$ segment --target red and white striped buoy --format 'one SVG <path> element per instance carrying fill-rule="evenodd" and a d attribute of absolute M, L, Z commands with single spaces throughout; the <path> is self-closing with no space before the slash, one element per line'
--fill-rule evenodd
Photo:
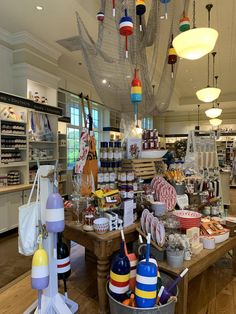
<path fill-rule="evenodd" d="M 128 17 L 128 12 L 126 8 L 125 10 L 125 16 L 124 16 L 120 19 L 119 28 L 120 35 L 125 36 L 126 40 L 125 43 L 125 47 L 126 52 L 125 54 L 127 59 L 128 57 L 128 36 L 129 36 L 133 34 L 133 21 L 131 17 L 129 15 Z"/>

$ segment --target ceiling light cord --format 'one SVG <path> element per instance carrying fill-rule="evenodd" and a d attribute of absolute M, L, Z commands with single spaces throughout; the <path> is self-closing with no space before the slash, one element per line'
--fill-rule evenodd
<path fill-rule="evenodd" d="M 210 87 L 209 83 L 210 79 L 210 57 L 208 52 L 208 74 L 207 83 L 207 87 Z"/>
<path fill-rule="evenodd" d="M 196 20 L 195 15 L 196 11 L 195 6 L 195 0 L 193 2 L 193 28 L 196 28 Z"/>
<path fill-rule="evenodd" d="M 214 81 L 215 77 L 215 60 L 216 52 L 212 52 L 213 60 L 213 80 L 212 78 L 213 82 L 213 87 L 215 87 Z"/>
<path fill-rule="evenodd" d="M 213 7 L 213 5 L 212 4 L 208 4 L 207 3 L 206 8 L 208 11 L 208 26 L 210 29 L 210 12 Z"/>

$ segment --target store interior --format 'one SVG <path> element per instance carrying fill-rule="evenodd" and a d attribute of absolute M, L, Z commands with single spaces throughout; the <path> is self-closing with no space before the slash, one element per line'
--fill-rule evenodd
<path fill-rule="evenodd" d="M 221 1 L 213 0 L 86 0 L 34 0 L 8 1 L 2 0 L 0 6 L 0 265 L 0 314 L 62 313 L 101 314 L 116 313 L 157 314 L 233 314 L 236 307 L 235 277 L 236 263 L 236 97 L 233 70 L 236 66 L 235 40 L 236 28 L 236 4 L 234 0 Z"/>

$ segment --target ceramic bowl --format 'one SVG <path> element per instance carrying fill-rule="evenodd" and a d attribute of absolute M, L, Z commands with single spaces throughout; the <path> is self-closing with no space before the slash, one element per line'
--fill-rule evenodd
<path fill-rule="evenodd" d="M 94 220 L 94 231 L 99 234 L 103 234 L 107 232 L 109 229 L 109 219 L 107 218 L 99 218 Z"/>
<path fill-rule="evenodd" d="M 182 229 L 188 229 L 194 227 L 200 227 L 201 219 L 201 214 L 197 212 L 186 210 L 177 210 L 172 213 L 179 219 L 180 225 Z"/>
<path fill-rule="evenodd" d="M 156 216 L 161 216 L 165 215 L 166 211 L 166 204 L 162 202 L 152 202 L 151 204 L 151 208 L 155 215 Z"/>

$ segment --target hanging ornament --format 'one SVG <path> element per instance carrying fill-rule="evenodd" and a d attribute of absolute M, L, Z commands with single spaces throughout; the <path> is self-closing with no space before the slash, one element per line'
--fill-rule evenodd
<path fill-rule="evenodd" d="M 104 14 L 102 11 L 99 11 L 96 16 L 98 21 L 103 22 L 104 20 L 105 15 Z"/>
<path fill-rule="evenodd" d="M 146 9 L 145 0 L 136 0 L 136 13 L 139 17 L 140 32 L 141 30 L 142 32 L 142 16 L 146 11 Z"/>
<path fill-rule="evenodd" d="M 130 263 L 128 258 L 125 254 L 124 247 L 124 241 L 121 241 L 120 250 L 120 252 L 118 256 L 113 259 L 110 272 L 109 291 L 112 297 L 116 300 L 120 302 L 123 302 L 127 297 L 126 293 L 127 293 L 129 289 L 130 269 Z"/>
<path fill-rule="evenodd" d="M 126 58 L 128 58 L 128 36 L 132 35 L 133 33 L 133 22 L 131 17 L 129 16 L 128 15 L 127 9 L 125 9 L 125 16 L 123 16 L 120 20 L 119 27 L 120 35 L 125 36 L 126 39 L 125 44 L 126 54 Z"/>
<path fill-rule="evenodd" d="M 182 17 L 179 22 L 179 30 L 182 32 L 186 31 L 190 29 L 190 19 L 185 15 L 185 11 L 184 10 Z"/>
<path fill-rule="evenodd" d="M 167 3 L 171 2 L 169 1 L 171 0 L 160 0 L 161 3 L 165 5 L 165 19 L 169 18 L 168 17 L 167 10 Z"/>
<path fill-rule="evenodd" d="M 40 235 L 39 238 L 39 246 L 37 250 L 35 252 L 33 256 L 32 262 L 31 283 L 32 288 L 38 290 L 38 313 L 41 313 L 41 308 L 42 290 L 47 288 L 49 283 L 49 268 L 48 257 L 47 252 L 43 249 L 42 242 L 42 235 Z"/>
<path fill-rule="evenodd" d="M 172 42 L 171 40 L 171 44 L 169 49 L 168 50 L 168 64 L 171 64 L 171 76 L 173 79 L 174 75 L 174 65 L 177 61 L 177 55 L 175 49 L 173 47 Z M 172 41 L 173 39 L 173 34 L 172 36 Z"/>
<path fill-rule="evenodd" d="M 115 17 L 115 0 L 112 0 L 113 13 L 113 17 Z"/>
<path fill-rule="evenodd" d="M 64 286 L 64 291 L 66 300 L 68 298 L 67 293 L 67 288 L 66 281 L 69 277 L 71 273 L 71 269 L 70 260 L 69 250 L 66 244 L 66 243 L 63 242 L 62 237 L 62 233 L 58 233 L 57 252 L 57 268 L 58 278 L 59 280 L 63 280 Z"/>
<path fill-rule="evenodd" d="M 138 69 L 135 69 L 134 76 L 134 77 L 131 84 L 131 101 L 134 105 L 134 117 L 136 125 L 138 124 L 138 103 L 142 101 L 142 88 L 141 81 L 139 80 L 137 72 L 138 72 Z"/>

